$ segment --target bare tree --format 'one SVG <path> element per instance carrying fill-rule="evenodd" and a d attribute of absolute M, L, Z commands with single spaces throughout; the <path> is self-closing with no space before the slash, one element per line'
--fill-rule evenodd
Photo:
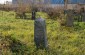
<path fill-rule="evenodd" d="M 67 11 L 67 8 L 68 0 L 64 0 L 65 11 L 66 9 Z"/>
<path fill-rule="evenodd" d="M 29 3 L 24 3 L 23 1 L 25 0 L 17 0 L 17 4 L 18 2 L 16 12 L 16 17 L 20 17 L 21 18 L 26 19 L 26 14 L 24 13 L 29 12 L 31 11 L 31 7 Z M 28 2 L 28 1 L 27 0 L 27 2 Z"/>

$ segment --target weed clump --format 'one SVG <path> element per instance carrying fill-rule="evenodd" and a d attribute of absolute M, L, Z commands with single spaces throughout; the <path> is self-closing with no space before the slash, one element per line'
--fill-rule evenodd
<path fill-rule="evenodd" d="M 10 36 L 0 36 L 0 53 L 3 54 L 14 54 L 18 55 L 16 54 L 24 55 L 29 53 L 28 49 L 25 44 L 24 44 L 20 41 Z"/>

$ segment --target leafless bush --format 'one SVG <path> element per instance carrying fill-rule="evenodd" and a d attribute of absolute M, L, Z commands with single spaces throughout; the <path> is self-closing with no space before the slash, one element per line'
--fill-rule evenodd
<path fill-rule="evenodd" d="M 45 11 L 49 16 L 51 19 L 57 19 L 55 18 L 60 17 L 61 13 L 63 13 L 63 9 L 61 8 L 53 7 L 55 8 L 51 7 L 47 7 L 44 9 L 44 13 Z"/>
<path fill-rule="evenodd" d="M 16 13 L 16 18 L 19 18 L 17 17 L 21 18 L 26 19 L 26 13 L 32 12 L 31 11 L 31 7 L 27 5 L 24 5 L 16 7 L 15 11 Z"/>

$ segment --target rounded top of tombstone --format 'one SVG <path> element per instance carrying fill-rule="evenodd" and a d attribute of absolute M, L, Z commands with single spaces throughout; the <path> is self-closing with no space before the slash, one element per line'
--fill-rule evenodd
<path fill-rule="evenodd" d="M 37 18 L 36 21 L 44 21 L 46 19 L 39 17 L 41 18 Z"/>

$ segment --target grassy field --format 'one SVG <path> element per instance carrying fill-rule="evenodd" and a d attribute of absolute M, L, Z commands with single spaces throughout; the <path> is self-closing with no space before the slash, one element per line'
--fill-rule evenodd
<path fill-rule="evenodd" d="M 11 12 L 5 12 L 0 11 L 0 53 L 3 55 L 85 55 L 85 23 L 75 23 L 75 26 L 73 27 L 69 27 L 61 26 L 59 22 L 57 20 L 53 20 L 47 19 L 46 15 L 45 17 L 46 14 L 42 13 L 43 14 L 39 13 L 37 14 L 39 14 L 43 17 L 46 18 L 47 32 L 47 36 L 48 40 L 49 49 L 45 50 L 36 50 L 36 47 L 34 43 L 34 22 L 33 20 L 17 19 L 15 17 L 15 13 L 10 11 Z M 13 45 L 9 44 L 11 43 L 15 44 Z M 5 44 L 8 47 L 4 47 Z M 3 44 L 3 45 L 1 44 L 2 42 Z M 10 46 L 12 47 L 9 47 Z"/>

